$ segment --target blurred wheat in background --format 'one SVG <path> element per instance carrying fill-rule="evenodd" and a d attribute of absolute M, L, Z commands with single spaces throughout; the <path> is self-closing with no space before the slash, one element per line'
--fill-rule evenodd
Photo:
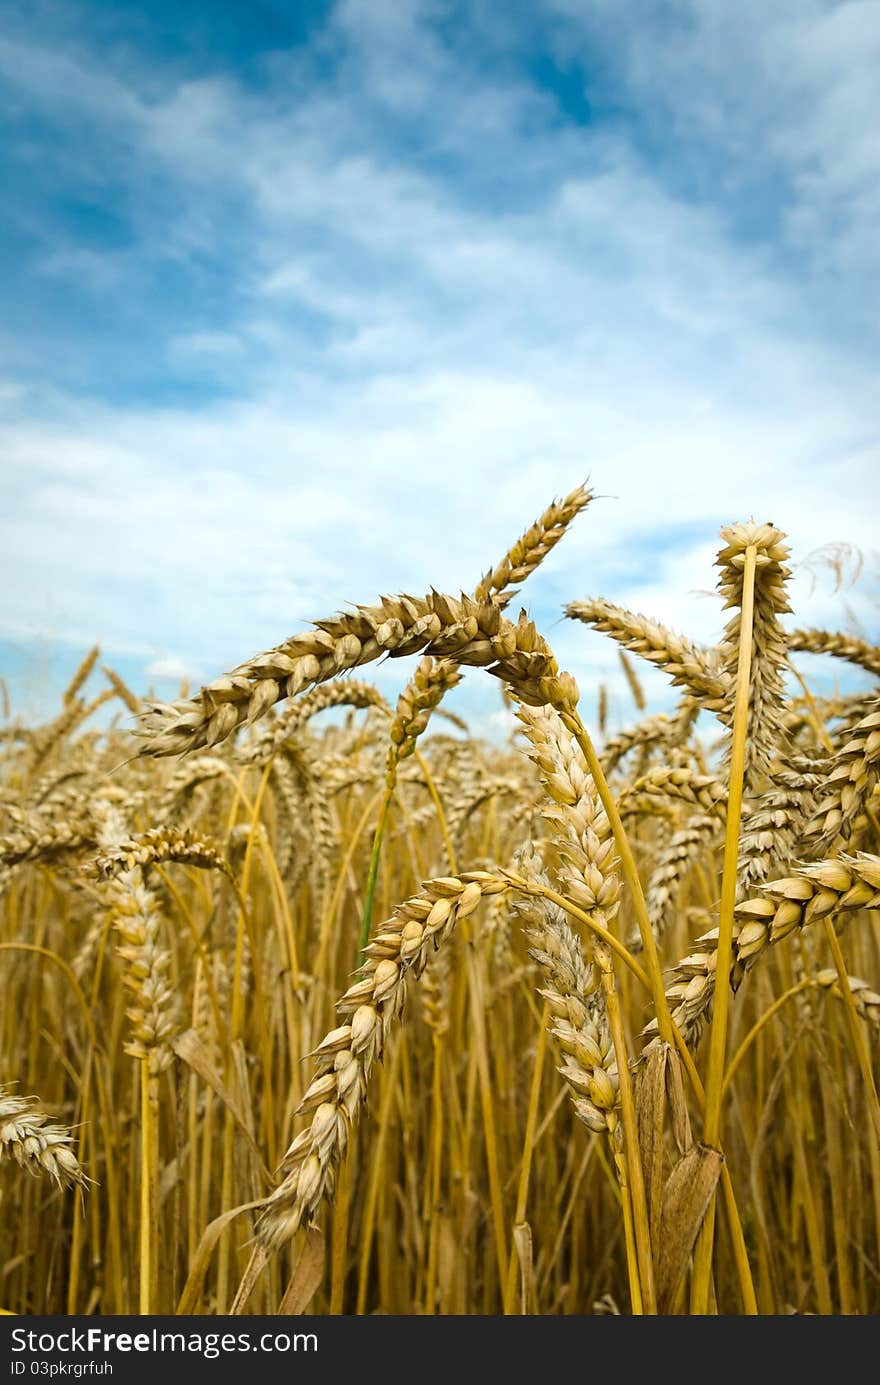
<path fill-rule="evenodd" d="M 543 635 L 518 608 L 517 591 L 593 497 L 581 487 L 546 511 L 467 594 L 396 596 L 326 619 L 173 704 L 144 703 L 93 650 L 44 726 L 8 706 L 0 730 L 0 1308 L 21 1313 L 244 1312 L 397 1313 L 871 1313 L 880 1311 L 880 1106 L 877 1095 L 880 706 L 877 692 L 814 696 L 797 667 L 800 652 L 822 653 L 878 677 L 880 648 L 850 634 L 797 628 L 789 613 L 786 536 L 772 524 L 736 523 L 722 531 L 715 575 L 730 616 L 719 647 L 704 647 L 654 619 L 575 592 L 565 614 L 617 640 L 633 704 L 633 724 L 609 735 L 605 695 L 587 707 Z M 460 678 L 494 676 L 515 728 L 503 746 L 477 740 L 442 701 Z M 414 653 L 422 659 L 393 707 L 365 677 L 369 663 Z M 674 713 L 650 714 L 638 675 L 639 657 L 667 673 L 679 695 Z M 122 714 L 96 730 L 93 715 L 111 699 Z"/>

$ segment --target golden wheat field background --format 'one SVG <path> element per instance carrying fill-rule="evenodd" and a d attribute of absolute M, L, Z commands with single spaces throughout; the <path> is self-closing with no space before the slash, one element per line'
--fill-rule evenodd
<path fill-rule="evenodd" d="M 872 1313 L 880 1310 L 880 1108 L 876 1085 L 880 1000 L 879 705 L 877 692 L 817 697 L 799 671 L 800 653 L 823 653 L 877 679 L 880 648 L 854 635 L 800 628 L 787 600 L 789 549 L 779 528 L 749 521 L 722 529 L 715 576 L 729 619 L 718 647 L 700 646 L 656 620 L 574 592 L 565 613 L 617 641 L 632 695 L 632 724 L 610 733 L 603 694 L 589 706 L 521 607 L 519 589 L 593 498 L 584 486 L 552 505 L 469 593 L 394 596 L 321 621 L 174 704 L 145 703 L 92 651 L 46 725 L 8 706 L 0 731 L 0 1308 L 9 1313 Z M 494 678 L 517 720 L 507 745 L 478 741 L 442 701 L 463 675 Z M 371 662 L 415 652 L 422 661 L 392 706 L 368 679 Z M 649 714 L 639 677 L 640 658 L 666 673 L 679 693 L 673 714 Z M 108 702 L 116 714 L 96 730 L 93 715 Z"/>

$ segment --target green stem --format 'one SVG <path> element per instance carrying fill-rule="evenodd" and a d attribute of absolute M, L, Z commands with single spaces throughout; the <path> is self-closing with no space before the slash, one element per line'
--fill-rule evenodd
<path fill-rule="evenodd" d="M 370 935 L 375 891 L 381 854 L 381 846 L 389 810 L 396 784 L 396 764 L 393 773 L 389 770 L 385 793 L 380 807 L 378 820 L 374 833 L 368 874 L 365 892 L 359 942 L 358 967 L 362 966 Z"/>

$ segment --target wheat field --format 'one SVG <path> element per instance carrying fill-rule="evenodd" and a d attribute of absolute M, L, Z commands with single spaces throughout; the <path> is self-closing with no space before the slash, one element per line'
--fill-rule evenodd
<path fill-rule="evenodd" d="M 631 722 L 610 729 L 604 688 L 589 706 L 524 611 L 519 590 L 573 522 L 590 524 L 591 490 L 582 486 L 548 509 L 468 594 L 389 597 L 323 620 L 172 705 L 144 701 L 92 650 L 46 725 L 6 707 L 0 730 L 0 1309 L 8 1313 L 865 1314 L 880 1312 L 880 1107 L 876 1084 L 880 1006 L 880 795 L 880 648 L 854 635 L 798 627 L 788 601 L 790 555 L 784 534 L 772 524 L 734 523 L 721 531 L 715 576 L 728 618 L 720 644 L 708 648 L 639 613 L 574 593 L 564 614 L 617 642 L 631 697 Z M 462 678 L 494 677 L 516 728 L 504 745 L 482 742 L 442 701 Z M 818 696 L 798 664 L 801 653 L 820 654 L 875 681 L 874 691 Z M 393 706 L 368 679 L 371 662 L 416 654 L 421 660 Z M 674 711 L 651 713 L 639 677 L 640 658 L 662 670 L 677 691 Z"/>

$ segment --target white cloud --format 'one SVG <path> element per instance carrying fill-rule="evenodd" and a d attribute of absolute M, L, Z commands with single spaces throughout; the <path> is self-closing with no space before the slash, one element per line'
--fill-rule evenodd
<path fill-rule="evenodd" d="M 703 181 L 704 192 L 729 199 L 737 216 L 746 221 L 773 187 L 780 204 L 777 250 L 787 245 L 809 254 L 815 269 L 841 282 L 856 269 L 876 273 L 875 228 L 880 207 L 880 152 L 871 117 L 880 49 L 880 18 L 875 0 L 742 0 L 734 6 L 722 0 L 675 0 L 669 5 L 642 0 L 637 12 L 600 0 L 544 0 L 547 10 L 568 20 L 560 32 L 559 51 L 583 58 L 588 71 L 598 58 L 617 86 L 618 101 L 650 113 L 654 135 L 680 151 L 686 174 Z"/>
<path fill-rule="evenodd" d="M 140 243 L 114 266 L 124 276 L 149 257 L 187 258 L 216 244 L 228 204 L 244 207 L 228 321 L 197 320 L 164 342 L 169 366 L 220 373 L 234 395 L 172 408 L 4 387 L 0 578 L 7 596 L 5 628 L 96 628 L 109 640 L 184 651 L 209 676 L 351 600 L 370 601 L 387 589 L 468 586 L 551 499 L 589 474 L 602 495 L 522 595 L 590 698 L 600 677 L 619 687 L 615 653 L 579 626 L 556 622 L 565 600 L 600 592 L 708 640 L 721 628 L 712 564 L 720 524 L 753 514 L 787 528 L 798 558 L 833 538 L 874 550 L 879 400 L 873 361 L 839 334 L 837 282 L 864 264 L 863 231 L 875 197 L 874 150 L 858 124 L 871 125 L 864 6 L 812 7 L 801 25 L 791 4 L 759 21 L 757 7 L 681 6 L 677 41 L 658 48 L 653 24 L 620 26 L 615 7 L 587 6 L 609 43 L 621 36 L 622 83 L 647 106 L 656 99 L 717 155 L 719 179 L 743 179 L 749 155 L 782 172 L 793 193 L 781 239 L 738 236 L 723 198 L 688 196 L 622 124 L 580 130 L 549 120 L 549 97 L 503 71 L 482 83 L 419 22 L 420 6 L 341 5 L 333 31 L 358 43 L 336 86 L 296 84 L 297 59 L 278 56 L 284 80 L 256 95 L 228 80 L 148 81 L 144 73 L 96 74 L 87 55 L 60 57 L 34 46 L 0 49 L 0 62 L 49 109 L 69 107 L 102 128 L 109 168 L 134 155 L 175 189 L 173 221 L 145 185 L 131 205 Z M 798 578 L 799 621 L 837 621 L 840 600 Z M 388 121 L 418 128 L 428 157 L 418 165 L 388 136 Z M 470 707 L 491 727 L 498 690 L 470 691 Z M 75 246 L 45 262 L 55 277 L 82 270 Z M 841 261 L 826 292 L 816 268 L 840 246 Z M 869 593 L 852 597 L 859 620 L 877 630 Z M 405 670 L 391 662 L 374 671 L 390 694 Z M 162 658 L 145 675 L 178 679 L 186 673 Z M 798 269 L 780 252 L 797 244 L 812 257 Z M 508 167 L 521 175 L 498 193 L 494 179 Z M 842 217 L 839 239 L 828 230 L 833 205 Z M 563 39 L 572 51 L 583 7 Z M 447 160 L 464 170 L 460 178 L 437 171 Z"/>
<path fill-rule="evenodd" d="M 183 659 L 172 656 L 163 656 L 155 659 L 148 664 L 144 670 L 145 676 L 149 679 L 156 679 L 162 681 L 198 683 L 200 676 L 199 672 L 194 666 Z"/>

